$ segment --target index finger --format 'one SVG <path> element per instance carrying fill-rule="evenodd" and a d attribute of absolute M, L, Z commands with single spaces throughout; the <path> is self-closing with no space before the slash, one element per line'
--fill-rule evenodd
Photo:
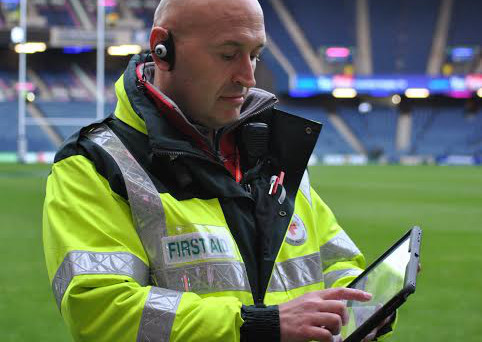
<path fill-rule="evenodd" d="M 373 296 L 369 293 L 361 290 L 349 288 L 333 288 L 329 289 L 320 291 L 320 298 L 327 300 L 349 300 L 364 301 L 362 302 L 369 301 Z"/>

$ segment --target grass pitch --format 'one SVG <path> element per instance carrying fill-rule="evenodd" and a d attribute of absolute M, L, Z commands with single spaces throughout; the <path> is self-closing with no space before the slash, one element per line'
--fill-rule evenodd
<path fill-rule="evenodd" d="M 422 271 L 419 276 L 416 293 L 408 299 L 400 311 L 397 329 L 391 341 L 405 342 L 412 341 L 479 341 L 482 334 L 482 290 L 482 276 L 480 270 L 482 263 L 482 173 L 481 167 L 392 166 L 337 167 L 314 167 L 311 171 L 313 185 L 335 213 L 340 223 L 364 253 L 369 264 L 413 225 L 419 225 L 423 230 L 421 253 Z"/>
<path fill-rule="evenodd" d="M 480 270 L 482 263 L 482 169 L 478 167 L 431 167 L 375 166 L 347 167 L 321 166 L 311 168 L 311 180 L 314 187 L 335 213 L 340 223 L 364 253 L 369 264 L 373 260 L 413 225 L 421 225 L 423 232 L 421 259 L 423 268 L 418 280 L 417 291 L 400 310 L 398 327 L 390 341 L 404 342 L 435 341 L 479 341 L 482 331 L 482 290 L 482 276 Z M 50 167 L 41 165 L 0 165 L 0 256 L 3 268 L 0 277 L 0 341 L 71 341 L 54 302 L 46 272 L 41 240 L 41 221 L 45 182 Z"/>

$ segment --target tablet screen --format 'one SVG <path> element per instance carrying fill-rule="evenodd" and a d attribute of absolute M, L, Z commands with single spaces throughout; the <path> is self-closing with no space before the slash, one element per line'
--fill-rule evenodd
<path fill-rule="evenodd" d="M 404 288 L 406 269 L 410 259 L 409 244 L 410 246 L 410 236 L 408 235 L 386 256 L 370 267 L 365 274 L 358 278 L 348 286 L 368 292 L 372 294 L 372 298 L 369 302 L 347 301 L 347 307 L 350 319 L 347 325 L 342 328 L 342 336 L 344 339 L 349 336 L 359 327 L 364 323 L 378 310 L 382 307 L 395 296 Z"/>

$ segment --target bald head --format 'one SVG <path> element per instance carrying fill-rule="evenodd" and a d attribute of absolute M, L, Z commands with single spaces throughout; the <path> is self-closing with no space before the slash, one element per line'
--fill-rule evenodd
<path fill-rule="evenodd" d="M 221 20 L 228 20 L 235 16 L 239 18 L 248 18 L 252 19 L 253 15 L 260 19 L 252 23 L 254 25 L 264 24 L 262 10 L 257 0 L 161 0 L 157 8 L 154 16 L 153 27 L 164 27 L 176 32 L 176 36 L 182 35 L 204 27 L 216 25 Z"/>
<path fill-rule="evenodd" d="M 184 6 L 188 0 L 161 0 L 155 12 L 153 24 L 154 27 L 158 26 L 162 26 L 166 24 L 168 18 L 173 17 L 174 12 L 178 11 L 178 8 Z"/>

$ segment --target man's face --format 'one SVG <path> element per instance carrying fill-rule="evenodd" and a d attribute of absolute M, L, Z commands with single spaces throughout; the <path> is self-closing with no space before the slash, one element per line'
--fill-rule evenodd
<path fill-rule="evenodd" d="M 208 127 L 217 129 L 235 121 L 239 118 L 241 108 L 249 88 L 254 87 L 256 83 L 254 76 L 257 59 L 266 41 L 263 16 L 257 2 L 233 0 L 224 0 L 215 7 L 207 8 L 202 19 L 198 19 L 203 22 L 193 31 L 176 41 L 176 65 L 170 76 L 170 81 L 166 88 L 167 94 L 173 99 L 186 115 L 196 122 Z"/>

